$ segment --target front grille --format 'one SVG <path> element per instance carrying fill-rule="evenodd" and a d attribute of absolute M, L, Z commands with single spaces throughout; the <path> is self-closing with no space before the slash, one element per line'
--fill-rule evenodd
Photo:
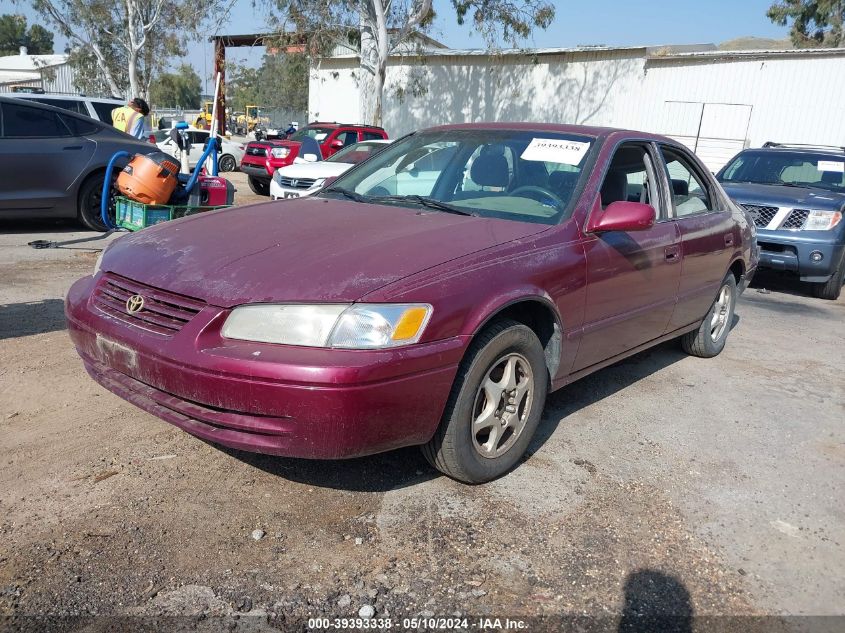
<path fill-rule="evenodd" d="M 94 290 L 92 299 L 95 306 L 104 313 L 139 328 L 166 336 L 171 336 L 183 328 L 205 305 L 202 301 L 193 299 L 148 286 L 111 273 L 105 273 Z M 129 314 L 126 302 L 135 295 L 143 297 L 143 308 L 137 312 Z"/>
<path fill-rule="evenodd" d="M 266 157 L 267 153 L 266 148 L 262 147 L 248 147 L 245 153 L 252 156 Z"/>
<path fill-rule="evenodd" d="M 304 190 L 309 189 L 314 185 L 316 179 L 300 178 L 296 178 L 280 177 L 280 184 L 285 187 Z"/>
<path fill-rule="evenodd" d="M 743 204 L 742 206 L 750 213 L 756 226 L 760 228 L 766 228 L 777 214 L 779 209 L 776 207 L 755 205 L 751 204 Z"/>
<path fill-rule="evenodd" d="M 803 228 L 806 222 L 810 212 L 809 210 L 795 209 L 789 215 L 779 228 L 784 229 L 788 229 L 799 230 Z"/>

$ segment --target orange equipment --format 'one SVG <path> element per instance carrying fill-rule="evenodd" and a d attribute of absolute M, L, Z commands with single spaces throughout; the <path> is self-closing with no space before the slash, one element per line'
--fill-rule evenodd
<path fill-rule="evenodd" d="M 150 205 L 158 205 L 167 204 L 177 185 L 177 175 L 180 171 L 180 162 L 163 152 L 158 152 L 145 155 L 137 154 L 126 166 L 118 176 L 116 186 L 125 197 Z"/>

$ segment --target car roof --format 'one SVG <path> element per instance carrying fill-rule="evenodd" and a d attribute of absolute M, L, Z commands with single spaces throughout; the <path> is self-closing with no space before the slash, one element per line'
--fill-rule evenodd
<path fill-rule="evenodd" d="M 58 100 L 93 101 L 112 103 L 119 105 L 125 103 L 124 100 L 107 97 L 96 97 L 80 95 L 57 94 L 45 93 L 0 93 L 0 96 L 9 98 L 26 99 L 26 100 L 44 98 L 54 99 Z"/>
<path fill-rule="evenodd" d="M 344 127 L 363 128 L 369 129 L 384 130 L 384 128 L 379 126 L 356 123 L 342 123 L 334 122 L 314 121 L 308 123 L 305 127 L 309 127 L 316 126 L 334 128 Z"/>
<path fill-rule="evenodd" d="M 472 123 L 452 124 L 432 127 L 419 131 L 478 130 L 503 130 L 535 132 L 549 132 L 565 134 L 573 134 L 594 137 L 598 139 L 603 139 L 612 135 L 630 136 L 639 139 L 652 140 L 674 145 L 679 144 L 675 140 L 661 135 L 639 131 L 620 128 L 563 124 L 524 122 L 485 122 L 481 123 Z"/>
<path fill-rule="evenodd" d="M 92 118 L 86 115 L 55 106 L 44 104 L 36 101 L 30 103 L 28 99 L 20 99 L 16 97 L 11 97 L 4 95 L 0 95 L 0 103 L 18 104 L 22 101 L 27 101 L 26 106 L 55 112 L 67 116 L 71 116 L 83 119 L 87 122 L 92 121 L 105 128 L 112 128 L 112 126 L 97 119 Z"/>
<path fill-rule="evenodd" d="M 816 155 L 821 154 L 839 157 L 845 156 L 845 147 L 823 146 L 801 145 L 778 144 L 780 145 L 772 145 L 755 148 L 746 148 L 742 153 L 754 152 L 765 153 L 811 154 Z"/>

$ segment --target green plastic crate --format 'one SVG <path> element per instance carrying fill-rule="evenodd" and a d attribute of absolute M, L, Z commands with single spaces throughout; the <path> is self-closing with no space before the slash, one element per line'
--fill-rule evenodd
<path fill-rule="evenodd" d="M 117 226 L 133 231 L 142 229 L 159 223 L 202 212 L 228 208 L 230 206 L 213 206 L 197 207 L 166 205 L 149 205 L 118 196 L 115 200 L 115 222 Z"/>

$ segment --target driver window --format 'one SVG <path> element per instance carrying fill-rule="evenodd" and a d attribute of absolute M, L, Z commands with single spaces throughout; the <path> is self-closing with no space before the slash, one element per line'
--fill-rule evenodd
<path fill-rule="evenodd" d="M 656 203 L 656 197 L 652 191 L 653 173 L 651 158 L 645 146 L 629 144 L 620 146 L 616 151 L 609 167 L 600 191 L 602 208 L 607 208 L 611 203 L 622 201 L 639 202 L 658 207 Z"/>

